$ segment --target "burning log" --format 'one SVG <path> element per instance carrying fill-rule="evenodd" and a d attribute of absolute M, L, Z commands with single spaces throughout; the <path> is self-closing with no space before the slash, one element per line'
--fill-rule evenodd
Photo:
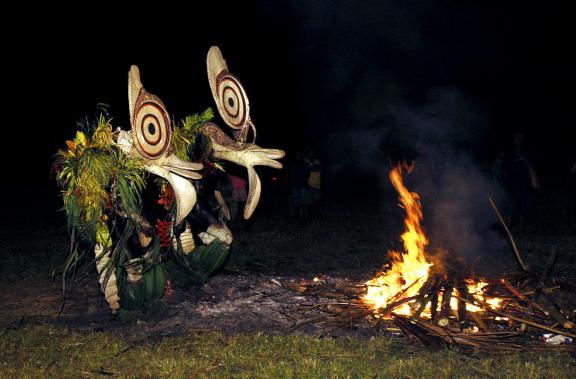
<path fill-rule="evenodd" d="M 421 288 L 415 300 L 411 305 L 413 312 L 413 317 L 416 318 L 420 317 L 421 313 L 425 310 L 426 306 L 429 304 L 434 296 L 436 299 L 436 307 L 437 305 L 437 292 L 443 281 L 440 275 L 431 275 Z"/>
<path fill-rule="evenodd" d="M 467 328 L 468 326 L 466 306 L 465 302 L 459 299 L 458 300 L 458 320 L 460 324 L 460 329 L 461 331 Z M 468 298 L 468 291 L 466 286 L 463 280 L 460 280 L 458 283 L 457 291 L 462 298 Z"/>
<path fill-rule="evenodd" d="M 573 338 L 576 338 L 576 335 L 559 330 L 528 320 L 523 319 L 510 314 L 504 313 L 486 306 L 479 305 L 467 299 L 461 299 L 470 304 L 478 306 L 489 312 L 497 315 L 503 317 L 505 317 L 518 322 L 523 323 L 536 328 L 551 332 L 551 333 L 558 334 Z M 456 295 L 453 295 L 457 298 L 460 298 Z"/>
<path fill-rule="evenodd" d="M 469 314 L 473 320 L 476 325 L 477 325 L 479 329 L 483 331 L 488 329 L 483 319 L 478 314 L 474 312 L 470 312 Z"/>
<path fill-rule="evenodd" d="M 537 303 L 532 300 L 531 291 L 521 292 L 516 285 L 504 278 L 490 283 L 491 293 L 496 293 L 501 299 L 499 303 L 490 302 L 493 297 L 487 295 L 484 289 L 489 283 L 484 279 L 461 279 L 467 277 L 461 272 L 454 271 L 447 274 L 432 273 L 416 295 L 409 297 L 410 285 L 395 294 L 384 307 L 375 308 L 372 303 L 365 302 L 358 293 L 358 285 L 350 282 L 309 282 L 299 292 L 311 296 L 322 297 L 333 300 L 307 308 L 304 312 L 316 309 L 326 313 L 322 316 L 305 319 L 295 319 L 292 330 L 307 324 L 322 325 L 325 334 L 366 322 L 375 327 L 390 331 L 392 322 L 405 333 L 415 337 L 429 347 L 446 346 L 479 349 L 488 352 L 511 351 L 559 350 L 576 351 L 576 345 L 555 346 L 546 344 L 538 345 L 537 340 L 517 339 L 523 329 L 512 326 L 517 322 L 529 327 L 564 336 L 576 338 L 575 334 L 566 329 L 573 322 L 565 317 L 559 309 L 558 304 L 544 288 L 541 292 Z M 459 321 L 467 321 L 469 328 L 451 326 L 450 320 L 451 312 L 457 312 Z M 544 275 L 531 275 L 532 280 L 525 285 L 534 288 Z M 431 303 L 430 322 L 427 314 L 419 311 Z M 530 312 L 527 308 L 532 302 L 535 312 Z M 491 325 L 499 325 L 498 333 L 493 330 Z M 555 327 L 554 323 L 559 323 L 566 328 Z M 404 313 L 409 303 L 409 314 Z M 447 282 L 446 275 L 450 275 L 451 281 Z M 440 326 L 442 318 L 445 326 Z M 457 300 L 450 303 L 451 297 Z M 443 300 L 438 304 L 439 296 Z M 411 303 L 420 303 L 416 307 Z M 345 290 L 349 286 L 352 290 Z"/>
<path fill-rule="evenodd" d="M 454 289 L 452 284 L 446 283 L 444 286 L 444 290 L 442 296 L 441 308 L 440 317 L 437 322 L 438 325 L 442 327 L 447 327 L 449 323 L 450 309 L 450 302 L 452 295 Z"/>
<path fill-rule="evenodd" d="M 407 336 L 414 336 L 428 346 L 453 346 L 493 351 L 533 351 L 534 339 L 528 344 L 525 339 L 513 338 L 521 335 L 514 322 L 521 322 L 520 331 L 524 332 L 527 326 L 576 339 L 576 335 L 557 329 L 555 325 L 560 324 L 566 330 L 574 329 L 574 322 L 568 319 L 565 304 L 559 302 L 551 291 L 576 289 L 576 285 L 569 281 L 556 281 L 550 279 L 558 256 L 553 252 L 545 269 L 541 274 L 528 270 L 524 264 L 510 232 L 491 198 L 490 201 L 507 233 L 522 270 L 492 282 L 482 278 L 467 276 L 468 271 L 463 262 L 456 258 L 445 261 L 429 261 L 425 253 L 428 240 L 420 224 L 422 216 L 418 195 L 408 190 L 402 183 L 402 168 L 396 167 L 390 174 L 390 179 L 398 192 L 406 215 L 404 222 L 406 229 L 402 237 L 405 250 L 390 252 L 391 264 L 382 272 L 362 286 L 345 284 L 340 286 L 324 281 L 300 285 L 296 288 L 301 294 L 312 295 L 338 300 L 316 305 L 311 308 L 325 312 L 324 316 L 295 322 L 294 329 L 308 323 L 316 322 L 339 329 L 363 322 L 390 330 L 391 319 Z M 450 323 L 451 315 L 458 318 L 459 329 Z M 576 345 L 565 345 L 564 349 L 576 351 Z M 425 312 L 429 303 L 431 321 Z M 540 349 L 554 349 L 553 346 L 542 345 Z M 498 331 L 491 330 L 492 325 L 498 327 Z"/>
<path fill-rule="evenodd" d="M 438 292 L 436 291 L 432 294 L 431 299 L 431 319 L 434 323 L 435 322 L 437 321 L 438 311 L 437 313 L 438 301 Z"/>

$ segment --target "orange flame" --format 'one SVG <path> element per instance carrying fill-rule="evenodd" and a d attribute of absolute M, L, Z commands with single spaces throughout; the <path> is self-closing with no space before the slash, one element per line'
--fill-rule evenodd
<path fill-rule="evenodd" d="M 393 298 L 401 294 L 403 298 L 416 295 L 428 278 L 431 263 L 427 262 L 424 253 L 428 240 L 420 224 L 423 217 L 418 194 L 410 191 L 404 186 L 402 179 L 402 166 L 396 166 L 390 173 L 390 180 L 399 194 L 401 203 L 406 212 L 405 225 L 405 231 L 401 236 L 404 246 L 404 252 L 389 252 L 392 259 L 390 268 L 376 277 L 367 282 L 367 292 L 363 299 L 367 304 L 372 304 L 375 309 L 385 308 Z M 411 310 L 408 304 L 403 304 L 394 311 L 399 314 L 410 314 Z"/>
<path fill-rule="evenodd" d="M 481 304 L 485 303 L 494 309 L 500 308 L 502 305 L 503 299 L 496 297 L 488 297 L 485 293 L 485 288 L 488 284 L 485 280 L 480 280 L 477 282 L 471 279 L 466 280 L 468 292 L 477 302 Z M 476 306 L 468 305 L 466 310 L 473 312 L 478 312 L 483 310 Z"/>
<path fill-rule="evenodd" d="M 502 306 L 503 299 L 496 297 L 490 297 L 485 294 L 485 290 L 489 283 L 481 278 L 477 281 L 470 279 L 465 280 L 468 295 L 478 303 L 481 304 L 487 304 L 490 308 L 497 309 Z M 469 312 L 483 312 L 484 310 L 480 307 L 471 304 L 467 304 L 465 309 Z M 454 310 L 458 309 L 458 301 L 454 296 L 450 300 L 450 308 Z M 440 294 L 438 302 L 441 303 L 442 299 L 442 294 Z M 461 297 L 463 295 L 457 290 L 455 290 Z"/>
<path fill-rule="evenodd" d="M 428 240 L 420 224 L 423 217 L 418 194 L 407 189 L 402 180 L 402 171 L 403 167 L 399 165 L 391 170 L 389 177 L 398 193 L 402 206 L 406 211 L 406 217 L 404 221 L 405 231 L 401 237 L 404 247 L 404 252 L 393 251 L 389 252 L 391 259 L 390 267 L 376 277 L 366 282 L 367 292 L 363 298 L 364 302 L 371 305 L 377 311 L 383 309 L 395 301 L 417 295 L 428 278 L 432 264 L 426 260 L 425 251 Z M 494 308 L 500 308 L 502 301 L 498 298 L 490 298 L 484 294 L 484 290 L 488 283 L 482 280 L 477 282 L 469 278 L 466 283 L 469 294 L 481 304 L 485 303 Z M 394 309 L 395 314 L 410 315 L 413 311 L 409 301 Z M 474 312 L 479 312 L 483 309 L 473 305 L 467 305 L 467 311 Z M 457 299 L 453 297 L 450 302 L 451 309 L 457 309 Z M 429 304 L 422 315 L 430 317 Z M 403 166 L 410 172 L 412 167 Z M 441 293 L 438 301 L 441 303 Z"/>

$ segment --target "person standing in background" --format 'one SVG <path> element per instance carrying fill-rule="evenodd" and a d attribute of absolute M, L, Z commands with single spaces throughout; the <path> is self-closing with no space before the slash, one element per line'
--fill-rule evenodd
<path fill-rule="evenodd" d="M 308 222 L 308 209 L 312 201 L 311 189 L 308 182 L 310 175 L 310 168 L 304 154 L 300 150 L 296 155 L 291 171 L 291 194 L 292 206 L 300 221 L 304 222 Z"/>
<path fill-rule="evenodd" d="M 514 137 L 512 143 L 512 150 L 503 156 L 501 169 L 502 182 L 508 193 L 508 197 L 512 207 L 509 221 L 511 228 L 521 228 L 523 227 L 527 217 L 533 209 L 536 201 L 536 193 L 540 188 L 539 180 L 526 151 L 526 141 L 523 134 L 517 133 Z"/>
<path fill-rule="evenodd" d="M 319 159 L 315 156 L 314 152 L 310 149 L 307 154 L 306 161 L 308 165 L 310 173 L 308 179 L 308 185 L 310 186 L 311 198 L 311 205 L 314 209 L 317 216 L 321 216 L 322 213 L 321 208 L 321 163 Z"/>
<path fill-rule="evenodd" d="M 246 188 L 247 184 L 247 180 L 229 173 L 230 184 L 231 186 L 231 193 L 230 200 L 231 198 L 230 215 L 230 223 L 232 228 L 236 229 L 243 225 L 243 211 L 247 198 L 247 190 Z"/>

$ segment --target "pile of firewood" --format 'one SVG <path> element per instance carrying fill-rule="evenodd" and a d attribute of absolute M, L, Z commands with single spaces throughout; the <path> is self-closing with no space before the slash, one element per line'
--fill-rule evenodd
<path fill-rule="evenodd" d="M 550 350 L 576 351 L 576 333 L 574 322 L 576 315 L 576 280 L 551 275 L 556 263 L 556 254 L 552 254 L 544 271 L 520 271 L 492 280 L 482 279 L 488 283 L 484 291 L 486 295 L 503 299 L 497 310 L 488 304 L 479 302 L 475 297 L 468 293 L 464 278 L 481 279 L 453 270 L 431 273 L 428 279 L 415 296 L 404 296 L 405 290 L 389 300 L 385 309 L 376 309 L 361 299 L 366 292 L 366 285 L 357 285 L 351 282 L 326 280 L 302 281 L 292 288 L 303 295 L 325 298 L 325 302 L 302 310 L 302 316 L 293 324 L 293 330 L 310 323 L 321 324 L 328 330 L 335 330 L 366 322 L 383 330 L 395 331 L 399 329 L 409 336 L 416 338 L 429 347 L 448 346 L 477 349 L 490 352 L 505 351 L 527 351 Z M 410 316 L 398 315 L 395 310 L 408 302 L 412 311 Z M 312 308 L 322 310 L 321 316 L 305 317 Z M 553 344 L 544 340 L 543 335 L 558 336 Z M 451 309 L 450 298 L 457 298 L 457 309 Z M 481 312 L 469 312 L 471 306 L 481 308 Z"/>

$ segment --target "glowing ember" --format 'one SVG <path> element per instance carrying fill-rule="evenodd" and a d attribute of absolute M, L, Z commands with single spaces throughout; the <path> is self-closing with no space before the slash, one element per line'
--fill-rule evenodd
<path fill-rule="evenodd" d="M 472 295 L 476 301 L 482 304 L 486 303 L 488 305 L 492 308 L 501 308 L 502 299 L 498 298 L 490 298 L 484 294 L 484 290 L 488 283 L 484 281 L 480 281 L 476 282 L 470 279 L 466 280 L 468 293 Z M 482 311 L 482 309 L 472 305 L 468 305 L 466 310 L 473 312 L 478 312 Z"/>
<path fill-rule="evenodd" d="M 402 205 L 406 212 L 406 217 L 404 221 L 406 230 L 402 235 L 404 247 L 404 252 L 389 252 L 392 259 L 390 268 L 376 277 L 367 282 L 367 292 L 363 299 L 367 304 L 372 304 L 375 309 L 385 308 L 395 296 L 410 297 L 416 295 L 428 278 L 431 263 L 427 262 L 424 251 L 428 241 L 420 224 L 423 217 L 417 193 L 410 192 L 404 185 L 402 179 L 402 166 L 396 166 L 390 173 L 390 179 L 399 194 Z M 407 315 L 411 313 L 410 306 L 406 303 L 396 309 L 394 313 Z"/>
<path fill-rule="evenodd" d="M 492 308 L 496 308 L 496 309 L 501 307 L 502 299 L 494 297 L 488 297 L 485 293 L 485 287 L 489 285 L 487 282 L 481 279 L 477 282 L 472 279 L 465 279 L 468 295 L 480 304 L 486 304 Z M 466 309 L 469 312 L 483 312 L 484 310 L 477 306 L 471 304 L 467 304 Z M 458 301 L 454 296 L 450 300 L 450 308 L 454 310 L 458 309 Z M 442 300 L 442 294 L 439 294 L 439 304 Z M 459 296 L 463 296 L 463 294 L 459 293 L 458 290 L 454 290 Z"/>

